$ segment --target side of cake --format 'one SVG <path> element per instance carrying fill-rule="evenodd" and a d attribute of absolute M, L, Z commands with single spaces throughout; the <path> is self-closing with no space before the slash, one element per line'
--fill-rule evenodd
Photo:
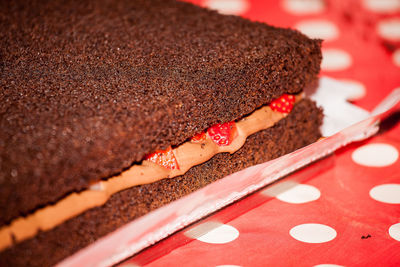
<path fill-rule="evenodd" d="M 1 264 L 24 265 L 28 263 L 40 266 L 53 264 L 131 220 L 240 169 L 278 157 L 317 140 L 322 119 L 321 111 L 301 94 L 302 90 L 316 82 L 321 59 L 320 41 L 310 39 L 295 31 L 277 28 L 232 16 L 225 16 L 185 3 L 170 1 L 84 1 L 44 1 L 3 3 L 1 9 L 1 55 L 3 59 L 1 78 L 1 99 L 0 166 L 1 245 L 0 260 Z M 275 108 L 273 102 L 290 101 L 290 109 Z M 45 255 L 51 250 L 52 256 Z"/>

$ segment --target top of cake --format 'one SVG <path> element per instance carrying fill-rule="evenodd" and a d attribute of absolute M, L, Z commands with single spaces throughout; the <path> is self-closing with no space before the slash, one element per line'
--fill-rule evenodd
<path fill-rule="evenodd" d="M 0 130 L 0 190 L 1 224 L 7 223 L 14 217 L 25 214 L 46 203 L 55 201 L 70 192 L 87 188 L 90 183 L 117 173 L 142 159 L 149 152 L 181 143 L 191 136 L 218 122 L 232 121 L 243 116 L 284 93 L 297 93 L 317 78 L 321 57 L 319 40 L 312 40 L 293 30 L 280 29 L 232 16 L 226 16 L 185 3 L 166 0 L 88 1 L 3 1 L 0 5 Z"/>

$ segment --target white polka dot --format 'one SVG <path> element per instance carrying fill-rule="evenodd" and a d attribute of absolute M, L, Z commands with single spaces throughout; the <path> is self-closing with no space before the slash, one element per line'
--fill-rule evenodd
<path fill-rule="evenodd" d="M 352 59 L 350 55 L 346 52 L 342 50 L 338 49 L 334 49 L 330 48 L 332 49 L 323 49 L 322 52 L 323 60 L 322 58 L 321 68 L 326 71 L 338 71 L 343 70 L 351 66 L 352 63 Z"/>
<path fill-rule="evenodd" d="M 324 20 L 308 20 L 306 21 L 302 21 L 295 25 L 295 28 L 306 35 L 311 38 L 319 38 L 325 40 L 331 40 L 336 39 L 339 35 L 339 31 L 335 24 L 331 22 Z"/>
<path fill-rule="evenodd" d="M 317 265 L 312 266 L 315 267 L 343 267 L 345 266 L 333 264 L 319 264 Z"/>
<path fill-rule="evenodd" d="M 185 235 L 189 237 L 206 243 L 217 244 L 222 244 L 230 242 L 236 239 L 239 235 L 239 231 L 235 228 L 229 225 L 224 224 L 217 222 L 207 222 L 199 225 L 185 232 Z"/>
<path fill-rule="evenodd" d="M 323 12 L 325 9 L 325 2 L 322 0 L 283 0 L 282 3 L 284 9 L 289 12 L 293 14 L 299 15 L 310 14 L 315 14 Z"/>
<path fill-rule="evenodd" d="M 393 54 L 393 61 L 396 66 L 400 67 L 400 49 L 397 49 Z"/>
<path fill-rule="evenodd" d="M 320 197 L 320 191 L 316 188 L 313 186 L 304 184 L 300 184 L 298 185 L 293 187 L 287 190 L 280 193 L 276 196 L 276 198 L 284 202 L 295 204 L 298 204 L 310 202 L 316 200 Z"/>
<path fill-rule="evenodd" d="M 361 83 L 357 81 L 349 79 L 340 79 L 341 82 L 345 84 L 348 90 L 348 94 L 346 97 L 347 100 L 351 101 L 360 99 L 364 97 L 366 93 L 366 89 L 364 85 Z"/>
<path fill-rule="evenodd" d="M 229 15 L 238 15 L 242 14 L 248 10 L 249 6 L 247 0 L 206 0 L 204 4 L 207 7 L 214 10 L 217 10 L 219 13 Z"/>
<path fill-rule="evenodd" d="M 379 143 L 373 143 L 375 144 L 370 144 L 362 146 L 356 149 L 352 154 L 352 160 L 356 163 L 360 165 L 371 167 L 382 167 L 390 165 L 396 162 L 398 158 L 399 154 L 396 148 L 391 145 L 387 144 Z"/>
<path fill-rule="evenodd" d="M 394 239 L 398 241 L 400 241 L 400 223 L 398 223 L 393 225 L 389 228 L 389 230 L 388 231 L 390 236 Z"/>
<path fill-rule="evenodd" d="M 400 10 L 400 1 L 398 0 L 364 0 L 363 2 L 365 7 L 370 10 L 375 12 L 382 13 L 394 13 Z"/>
<path fill-rule="evenodd" d="M 292 181 L 283 181 L 269 186 L 264 190 L 260 193 L 269 197 L 275 197 L 281 201 L 294 204 L 298 204 L 310 202 L 318 199 L 321 194 L 319 190 L 313 186 L 304 184 L 300 184 L 296 182 Z"/>
<path fill-rule="evenodd" d="M 400 19 L 394 18 L 392 19 L 387 19 L 382 21 L 378 23 L 377 30 L 381 37 L 391 40 L 400 40 Z"/>
<path fill-rule="evenodd" d="M 337 235 L 336 231 L 332 228 L 328 226 L 322 224 L 308 223 L 309 224 L 304 224 L 293 227 L 289 232 L 292 237 L 299 241 L 307 243 L 322 243 L 327 242 L 333 240 L 336 236 Z"/>
<path fill-rule="evenodd" d="M 380 185 L 376 186 L 370 190 L 369 195 L 374 199 L 381 202 L 392 204 L 400 204 L 400 184 L 382 184 L 384 185 Z"/>

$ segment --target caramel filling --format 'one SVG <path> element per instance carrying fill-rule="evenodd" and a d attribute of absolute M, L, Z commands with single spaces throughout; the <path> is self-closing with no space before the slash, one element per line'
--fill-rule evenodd
<path fill-rule="evenodd" d="M 207 133 L 205 140 L 200 143 L 196 143 L 189 141 L 172 150 L 179 165 L 179 169 L 168 169 L 145 159 L 140 165 L 134 165 L 129 169 L 123 172 L 119 175 L 97 183 L 88 189 L 78 193 L 73 193 L 67 196 L 56 203 L 37 210 L 33 213 L 25 217 L 20 217 L 12 221 L 10 225 L 4 226 L 0 229 L 0 251 L 10 246 L 15 242 L 18 243 L 26 239 L 34 237 L 40 231 L 47 231 L 68 220 L 92 208 L 101 206 L 114 194 L 125 189 L 144 184 L 152 183 L 165 178 L 170 178 L 182 175 L 192 167 L 205 162 L 212 158 L 215 154 L 225 152 L 233 153 L 240 149 L 244 144 L 248 136 L 257 132 L 271 127 L 288 114 L 273 111 L 269 106 L 264 106 L 240 120 L 236 123 L 237 135 L 230 145 L 224 146 L 220 146 L 213 142 Z M 296 95 L 296 103 L 302 98 L 302 94 Z"/>

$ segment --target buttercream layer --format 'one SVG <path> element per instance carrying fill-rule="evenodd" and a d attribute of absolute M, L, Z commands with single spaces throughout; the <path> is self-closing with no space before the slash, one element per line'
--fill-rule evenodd
<path fill-rule="evenodd" d="M 137 186 L 114 194 L 103 206 L 91 209 L 46 232 L 40 232 L 33 238 L 22 242 L 0 253 L 0 266 L 50 266 L 76 251 L 84 247 L 117 228 L 157 208 L 177 199 L 221 178 L 250 166 L 267 161 L 288 153 L 317 140 L 321 136 L 318 129 L 322 119 L 322 113 L 311 101 L 304 99 L 297 104 L 289 115 L 270 128 L 256 133 L 250 136 L 242 148 L 235 153 L 219 153 L 208 161 L 192 168 L 184 174 L 173 179 L 164 179 L 154 183 Z"/>
<path fill-rule="evenodd" d="M 47 231 L 64 222 L 69 219 L 74 217 L 89 209 L 103 205 L 112 195 L 120 191 L 134 186 L 151 183 L 166 178 L 170 178 L 182 175 L 188 171 L 191 167 L 198 165 L 212 158 L 216 154 L 225 152 L 234 153 L 242 147 L 248 136 L 272 126 L 288 114 L 274 111 L 268 106 L 263 106 L 249 115 L 236 122 L 237 135 L 230 145 L 224 146 L 220 146 L 213 142 L 207 134 L 205 141 L 199 143 L 195 143 L 188 141 L 174 149 L 173 152 L 179 165 L 179 169 L 170 170 L 154 163 L 150 161 L 145 160 L 139 165 L 134 165 L 129 169 L 116 176 L 104 181 L 99 182 L 88 189 L 78 193 L 73 193 L 62 199 L 55 204 L 47 206 L 36 211 L 32 214 L 26 217 L 20 217 L 12 221 L 10 225 L 0 228 L 0 250 L 5 248 L 13 244 L 13 239 L 17 243 L 28 238 L 35 236 L 38 231 Z M 296 102 L 301 99 L 301 94 L 296 96 Z"/>

